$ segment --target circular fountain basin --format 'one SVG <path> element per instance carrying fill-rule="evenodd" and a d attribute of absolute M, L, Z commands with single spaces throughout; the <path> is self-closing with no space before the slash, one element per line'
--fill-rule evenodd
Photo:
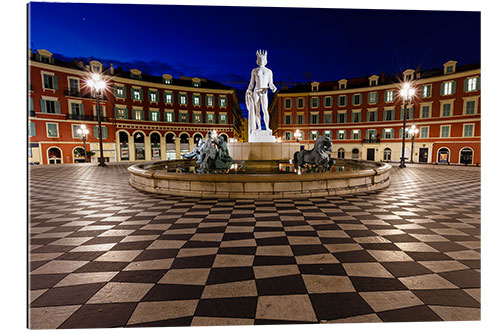
<path fill-rule="evenodd" d="M 307 170 L 297 170 L 287 161 L 235 161 L 234 168 L 227 173 L 209 174 L 199 174 L 194 171 L 196 165 L 194 160 L 174 160 L 142 163 L 133 165 L 128 168 L 130 176 L 129 182 L 136 189 L 152 193 L 204 198 L 266 199 L 321 197 L 331 195 L 338 195 L 365 192 L 382 189 L 390 185 L 390 165 L 383 163 L 359 160 L 335 159 L 335 167 L 329 172 L 307 172 Z"/>

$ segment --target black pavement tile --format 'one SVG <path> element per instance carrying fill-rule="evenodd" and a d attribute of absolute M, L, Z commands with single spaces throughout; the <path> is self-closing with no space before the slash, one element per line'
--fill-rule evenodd
<path fill-rule="evenodd" d="M 88 284 L 64 287 L 52 288 L 48 290 L 38 298 L 31 303 L 31 306 L 36 307 L 61 306 L 62 305 L 73 305 L 86 303 L 95 293 L 105 285 L 105 283 L 95 283 L 91 284 Z"/>
<path fill-rule="evenodd" d="M 291 245 L 291 247 L 292 251 L 295 256 L 299 256 L 317 254 L 329 253 L 329 252 L 326 247 L 320 244 L 316 245 Z"/>
<path fill-rule="evenodd" d="M 119 250 L 145 250 L 147 247 L 153 243 L 153 239 L 148 241 L 130 242 L 126 242 L 118 243 L 111 249 L 112 251 Z"/>
<path fill-rule="evenodd" d="M 464 250 L 468 250 L 469 249 L 459 244 L 452 242 L 429 242 L 431 243 L 426 243 L 437 250 L 441 252 L 447 252 Z"/>
<path fill-rule="evenodd" d="M 29 286 L 31 290 L 46 289 L 53 287 L 55 285 L 68 275 L 69 274 L 31 274 L 28 280 Z"/>
<path fill-rule="evenodd" d="M 360 243 L 361 247 L 366 250 L 383 250 L 396 251 L 400 251 L 401 249 L 394 244 L 392 243 Z"/>
<path fill-rule="evenodd" d="M 167 271 L 165 270 L 138 270 L 136 271 L 121 271 L 116 275 L 112 278 L 111 282 L 125 282 L 146 283 L 155 283 L 159 281 Z"/>
<path fill-rule="evenodd" d="M 392 274 L 396 277 L 403 277 L 421 275 L 428 274 L 432 274 L 433 272 L 424 266 L 416 262 L 382 262 L 381 264 Z"/>
<path fill-rule="evenodd" d="M 301 264 L 297 266 L 299 267 L 300 274 L 324 275 L 338 275 L 345 276 L 347 275 L 344 269 L 341 264 Z"/>
<path fill-rule="evenodd" d="M 280 295 L 303 294 L 307 294 L 307 290 L 301 276 L 299 275 L 290 275 L 288 276 L 276 277 L 260 279 L 256 280 L 257 289 L 259 296 L 270 295 Z"/>
<path fill-rule="evenodd" d="M 257 246 L 284 245 L 289 245 L 289 242 L 287 237 L 272 237 L 268 238 L 264 238 L 256 239 Z"/>
<path fill-rule="evenodd" d="M 175 258 L 171 266 L 171 269 L 192 268 L 211 268 L 215 259 L 216 255 L 205 255 L 203 256 L 185 257 Z"/>
<path fill-rule="evenodd" d="M 119 271 L 126 267 L 129 263 L 125 262 L 113 262 L 97 261 L 93 261 L 86 264 L 75 271 L 74 273 L 97 272 L 104 272 Z"/>
<path fill-rule="evenodd" d="M 173 327 L 190 326 L 192 321 L 192 316 L 188 316 L 190 317 L 184 317 L 165 320 L 150 322 L 128 325 L 125 327 Z"/>
<path fill-rule="evenodd" d="M 480 307 L 480 303 L 464 291 L 460 289 L 445 289 L 441 290 L 414 290 L 413 293 L 422 300 L 425 304 L 430 305 L 452 306 L 461 307 Z"/>
<path fill-rule="evenodd" d="M 151 260 L 162 259 L 175 258 L 179 251 L 178 249 L 159 249 L 157 250 L 145 250 L 140 253 L 134 260 L 135 261 L 142 261 Z"/>
<path fill-rule="evenodd" d="M 291 256 L 255 256 L 253 263 L 254 266 L 259 266 L 280 265 L 286 265 L 295 264 L 296 262 L 295 257 Z"/>
<path fill-rule="evenodd" d="M 388 278 L 366 277 L 357 277 L 351 276 L 350 279 L 357 292 L 382 291 L 403 290 L 407 290 L 406 286 L 397 279 L 395 278 Z"/>
<path fill-rule="evenodd" d="M 195 316 L 225 317 L 242 318 L 255 318 L 257 303 L 257 297 L 239 297 L 237 298 L 229 298 L 207 299 L 201 299 L 198 304 L 197 308 L 195 312 Z"/>
<path fill-rule="evenodd" d="M 352 293 L 337 293 L 315 294 L 309 295 L 311 301 L 318 320 L 331 320 L 368 314 L 374 312 L 373 310 L 359 294 L 354 292 Z"/>
<path fill-rule="evenodd" d="M 416 261 L 432 261 L 447 260 L 451 260 L 452 258 L 442 253 L 436 252 L 406 252 L 406 254 Z"/>
<path fill-rule="evenodd" d="M 380 312 L 377 313 L 381 320 L 385 322 L 410 322 L 433 321 L 443 321 L 440 317 L 428 307 L 424 305 L 413 307 Z"/>
<path fill-rule="evenodd" d="M 359 251 L 350 251 L 334 253 L 334 256 L 342 263 L 348 263 L 369 262 L 376 262 L 376 261 L 368 252 L 361 250 Z"/>
<path fill-rule="evenodd" d="M 479 288 L 481 285 L 481 278 L 480 273 L 472 269 L 464 270 L 454 271 L 439 273 L 439 275 L 443 277 L 457 286 L 461 288 Z"/>
<path fill-rule="evenodd" d="M 222 267 L 218 268 L 211 268 L 206 284 L 208 285 L 215 284 L 232 282 L 241 281 L 252 280 L 255 278 L 253 268 L 251 267 Z"/>
<path fill-rule="evenodd" d="M 472 269 L 479 269 L 481 268 L 481 264 L 480 260 L 457 260 L 461 263 L 467 266 Z"/>
<path fill-rule="evenodd" d="M 284 320 L 259 319 L 255 319 L 254 324 L 255 325 L 293 325 L 308 324 L 312 324 L 317 322 L 298 321 Z"/>
<path fill-rule="evenodd" d="M 257 247 L 225 247 L 223 248 L 219 248 L 217 253 L 220 254 L 231 254 L 250 255 L 254 255 L 256 252 Z"/>
<path fill-rule="evenodd" d="M 91 261 L 95 259 L 105 253 L 105 251 L 101 251 L 97 252 L 71 252 L 65 253 L 55 259 L 59 260 L 63 260 L 80 261 Z"/>
<path fill-rule="evenodd" d="M 60 329 L 85 328 L 108 328 L 125 326 L 136 306 L 136 303 L 113 303 L 109 304 L 85 304 L 81 307 L 59 326 Z"/>
<path fill-rule="evenodd" d="M 190 240 L 183 245 L 183 248 L 201 248 L 214 247 L 218 247 L 220 246 L 220 242 L 210 241 L 194 241 Z"/>
<path fill-rule="evenodd" d="M 419 242 L 419 240 L 407 234 L 401 234 L 397 235 L 387 235 L 383 237 L 394 243 L 411 242 Z"/>
<path fill-rule="evenodd" d="M 103 236 L 105 237 L 95 237 L 84 243 L 81 245 L 89 245 L 106 244 L 117 243 L 121 241 L 125 236 L 117 236 L 109 237 Z"/>

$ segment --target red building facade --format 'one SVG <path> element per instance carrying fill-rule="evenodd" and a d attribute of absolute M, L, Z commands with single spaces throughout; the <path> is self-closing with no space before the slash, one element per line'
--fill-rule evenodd
<path fill-rule="evenodd" d="M 126 161 L 167 159 L 180 158 L 181 154 L 192 150 L 199 139 L 205 136 L 208 131 L 216 131 L 227 139 L 241 139 L 243 120 L 235 89 L 206 79 L 184 77 L 174 78 L 166 73 L 161 77 L 146 75 L 136 68 L 129 71 L 115 70 L 112 65 L 106 69 L 97 61 L 92 61 L 88 64 L 78 61 L 67 63 L 54 58 L 51 53 L 45 50 L 38 50 L 30 55 L 29 70 L 29 158 L 31 163 L 50 164 L 84 162 L 82 135 L 78 131 L 83 124 L 89 131 L 86 142 L 87 151 L 94 153 L 90 160 L 96 161 L 99 154 L 96 100 L 86 82 L 92 72 L 101 73 L 107 87 L 100 102 L 102 119 L 104 155 L 106 161 Z"/>
<path fill-rule="evenodd" d="M 405 157 L 416 162 L 425 163 L 480 164 L 480 65 L 457 66 L 456 61 L 448 61 L 442 68 L 426 71 L 406 70 L 401 77 L 387 77 L 383 74 L 362 78 L 299 85 L 288 89 L 284 89 L 276 94 L 270 107 L 271 113 L 271 126 L 274 130 L 274 134 L 284 141 L 298 141 L 307 144 L 312 143 L 318 135 L 331 136 L 334 146 L 334 155 L 339 157 L 386 161 L 399 161 L 402 152 L 403 102 L 400 96 L 400 91 L 404 82 L 408 82 L 415 88 L 416 94 L 411 103 L 407 105 L 407 128 L 419 129 L 417 134 L 406 133 Z"/>

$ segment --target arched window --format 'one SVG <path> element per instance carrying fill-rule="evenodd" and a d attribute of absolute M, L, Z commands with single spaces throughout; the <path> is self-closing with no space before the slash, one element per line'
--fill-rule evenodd
<path fill-rule="evenodd" d="M 161 144 L 161 138 L 159 134 L 155 132 L 150 135 L 151 147 L 151 157 L 154 161 L 155 160 L 161 159 L 161 154 L 160 150 Z"/>
<path fill-rule="evenodd" d="M 359 157 L 359 150 L 358 148 L 354 148 L 352 151 L 352 158 L 354 159 L 358 159 Z"/>
<path fill-rule="evenodd" d="M 228 138 L 226 134 L 225 135 L 224 133 L 220 135 L 224 140 L 226 142 L 228 142 Z"/>
<path fill-rule="evenodd" d="M 135 159 L 138 160 L 145 160 L 145 139 L 143 134 L 139 132 L 136 132 L 133 136 L 134 140 L 135 152 Z"/>
<path fill-rule="evenodd" d="M 62 153 L 60 149 L 56 147 L 51 147 L 53 148 L 49 148 L 47 152 L 48 159 L 48 163 L 51 164 L 61 164 L 62 162 Z"/>
<path fill-rule="evenodd" d="M 390 148 L 386 148 L 384 149 L 384 153 L 383 157 L 384 161 L 391 161 L 391 154 L 392 152 Z"/>
<path fill-rule="evenodd" d="M 438 155 L 437 160 L 438 158 L 438 163 L 449 163 L 450 154 L 448 148 L 443 147 L 438 150 Z"/>
<path fill-rule="evenodd" d="M 85 161 L 85 153 L 84 148 L 80 147 L 75 147 L 73 150 L 73 159 L 74 163 L 84 163 Z"/>
<path fill-rule="evenodd" d="M 121 160 L 129 160 L 129 137 L 128 133 L 124 131 L 120 131 L 119 134 L 120 157 Z"/>
<path fill-rule="evenodd" d="M 184 133 L 180 135 L 180 153 L 183 154 L 189 152 L 189 135 L 185 133 Z"/>
<path fill-rule="evenodd" d="M 473 162 L 473 151 L 471 148 L 467 147 L 465 148 L 463 148 L 460 152 L 460 163 L 463 164 L 467 165 L 468 164 L 472 164 Z"/>
<path fill-rule="evenodd" d="M 165 140 L 166 142 L 166 159 L 168 160 L 177 158 L 176 157 L 175 136 L 173 133 L 168 133 L 166 136 Z"/>
<path fill-rule="evenodd" d="M 337 158 L 343 158 L 341 159 L 345 158 L 345 150 L 343 148 L 339 148 L 337 151 Z"/>
<path fill-rule="evenodd" d="M 197 145 L 200 140 L 201 139 L 203 138 L 201 134 L 198 133 L 194 135 L 194 143 L 196 147 Z"/>

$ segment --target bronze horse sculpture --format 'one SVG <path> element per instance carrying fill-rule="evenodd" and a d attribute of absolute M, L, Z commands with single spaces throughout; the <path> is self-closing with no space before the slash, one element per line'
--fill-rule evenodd
<path fill-rule="evenodd" d="M 311 166 L 318 171 L 326 171 L 330 169 L 334 164 L 334 160 L 330 158 L 329 153 L 332 152 L 332 144 L 331 140 L 327 137 L 319 136 L 316 141 L 312 150 L 303 150 L 295 152 L 293 158 L 293 162 L 296 169 L 300 167 L 307 167 Z"/>

